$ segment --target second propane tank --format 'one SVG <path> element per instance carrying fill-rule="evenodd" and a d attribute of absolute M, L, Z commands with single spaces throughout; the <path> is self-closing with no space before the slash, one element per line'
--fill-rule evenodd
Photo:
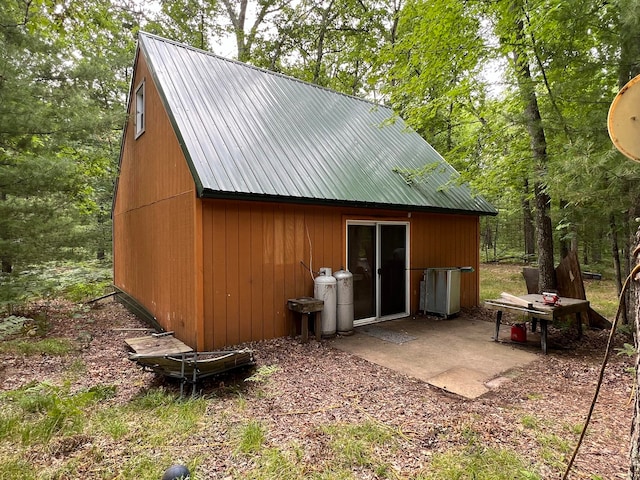
<path fill-rule="evenodd" d="M 321 331 L 323 337 L 333 337 L 336 333 L 336 278 L 332 276 L 330 268 L 320 268 L 320 274 L 314 280 L 314 298 L 324 301 L 323 311 L 319 312 L 321 320 Z"/>
<path fill-rule="evenodd" d="M 354 322 L 353 281 L 353 274 L 346 270 L 338 270 L 334 275 L 336 280 L 337 288 L 336 298 L 337 304 L 337 332 L 342 335 L 349 335 L 353 334 Z"/>

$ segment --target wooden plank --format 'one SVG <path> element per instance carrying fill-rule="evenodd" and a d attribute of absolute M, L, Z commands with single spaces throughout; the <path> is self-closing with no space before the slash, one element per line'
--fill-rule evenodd
<path fill-rule="evenodd" d="M 502 292 L 500 295 L 502 299 L 503 299 L 515 305 L 530 309 L 534 308 L 533 307 L 533 303 L 520 297 L 510 294 L 506 292 Z"/>
<path fill-rule="evenodd" d="M 213 316 L 206 320 L 213 323 L 213 341 L 210 343 L 215 349 L 227 345 L 227 304 L 226 293 L 228 288 L 226 274 L 227 270 L 226 239 L 226 222 L 225 207 L 222 202 L 211 202 L 211 219 L 213 228 L 212 237 L 206 240 L 210 243 L 209 247 L 212 252 L 212 266 L 213 270 L 210 273 L 213 279 L 212 284 L 213 288 L 211 292 L 205 292 L 205 295 L 210 295 L 212 298 L 211 303 L 213 307 Z"/>
<path fill-rule="evenodd" d="M 238 280 L 238 290 L 237 294 L 238 302 L 238 334 L 239 342 L 246 342 L 252 340 L 252 289 L 253 275 L 251 259 L 252 257 L 251 238 L 253 234 L 251 220 L 251 206 L 247 204 L 239 204 L 238 217 Z"/>
<path fill-rule="evenodd" d="M 138 355 L 172 355 L 191 352 L 194 350 L 173 336 L 162 336 L 158 337 L 150 336 L 145 336 L 143 337 L 138 337 L 125 339 L 125 343 Z"/>
<path fill-rule="evenodd" d="M 264 260 L 263 243 L 264 239 L 263 218 L 263 207 L 258 204 L 254 204 L 251 210 L 251 238 L 250 236 L 251 245 L 251 340 L 261 340 L 265 338 L 264 333 L 264 319 L 263 296 L 264 289 L 263 268 Z"/>
<path fill-rule="evenodd" d="M 556 269 L 556 273 L 558 292 L 560 296 L 571 298 L 586 300 L 586 292 L 584 287 L 583 276 L 576 252 L 571 251 L 560 263 Z M 590 327 L 601 328 L 610 328 L 611 324 L 607 319 L 590 307 L 588 310 L 588 315 L 584 315 Z M 585 319 L 583 316 L 582 320 L 584 323 Z"/>
<path fill-rule="evenodd" d="M 214 252 L 212 242 L 214 235 L 212 200 L 207 200 L 203 202 L 202 217 L 203 243 L 203 331 L 204 349 L 213 349 L 215 337 L 214 294 Z"/>
<path fill-rule="evenodd" d="M 556 275 L 558 294 L 564 297 L 586 300 L 586 294 L 585 290 L 578 258 L 576 251 L 570 251 L 568 255 L 562 259 L 555 271 Z"/>
<path fill-rule="evenodd" d="M 241 253 L 239 249 L 239 206 L 236 202 L 232 204 L 227 204 L 225 211 L 226 215 L 225 225 L 227 266 L 226 267 L 226 338 L 225 345 L 237 345 L 240 341 L 240 303 L 239 299 L 240 283 L 240 257 Z M 245 251 L 242 255 L 248 255 Z"/>
<path fill-rule="evenodd" d="M 527 293 L 531 294 L 535 294 L 539 293 L 539 269 L 532 267 L 523 267 L 522 274 L 525 280 L 527 291 Z"/>

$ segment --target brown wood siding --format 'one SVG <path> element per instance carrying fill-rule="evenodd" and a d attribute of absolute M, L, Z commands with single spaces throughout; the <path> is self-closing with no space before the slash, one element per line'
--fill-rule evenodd
<path fill-rule="evenodd" d="M 166 330 L 174 330 L 178 338 L 192 346 L 198 345 L 197 331 L 202 319 L 202 284 L 198 274 L 201 270 L 201 238 L 199 205 L 193 180 L 178 142 L 143 58 L 139 57 L 134 77 L 134 89 L 145 79 L 146 132 L 135 139 L 134 115 L 129 111 L 129 122 L 126 129 L 114 209 L 114 283 L 146 307 Z"/>
<path fill-rule="evenodd" d="M 461 306 L 466 307 L 478 306 L 479 299 L 479 218 L 475 216 L 413 213 L 411 221 L 411 265 L 413 269 L 411 275 L 411 307 L 413 312 L 419 308 L 419 283 L 423 274 L 420 268 L 472 266 L 475 272 L 461 274 L 460 298 Z"/>
<path fill-rule="evenodd" d="M 248 341 L 264 339 L 287 335 L 291 315 L 285 306 L 288 298 L 313 295 L 313 280 L 303 263 L 315 270 L 325 266 L 338 270 L 346 264 L 346 224 L 347 220 L 406 221 L 410 223 L 410 264 L 412 268 L 455 266 L 472 266 L 476 272 L 461 275 L 461 305 L 467 307 L 478 305 L 478 283 L 479 252 L 478 247 L 478 216 L 423 214 L 400 212 L 297 205 L 219 200 L 204 200 L 202 205 L 203 233 L 203 301 L 204 349 L 215 349 Z M 417 312 L 419 305 L 419 284 L 422 274 L 420 270 L 411 270 L 410 311 Z"/>

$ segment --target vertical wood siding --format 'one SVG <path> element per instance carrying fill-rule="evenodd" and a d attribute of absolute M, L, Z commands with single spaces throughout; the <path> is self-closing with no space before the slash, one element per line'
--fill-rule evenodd
<path fill-rule="evenodd" d="M 316 271 L 325 266 L 338 270 L 346 264 L 346 224 L 347 220 L 410 221 L 410 264 L 412 268 L 455 266 L 472 266 L 476 272 L 461 275 L 461 304 L 466 307 L 477 305 L 479 296 L 478 283 L 479 252 L 478 247 L 478 217 L 461 215 L 413 214 L 409 219 L 407 213 L 270 203 L 218 200 L 204 200 L 202 208 L 203 234 L 203 305 L 204 347 L 211 349 L 286 335 L 291 321 L 286 305 L 287 298 L 312 295 L 313 283 L 310 273 L 302 263 Z M 417 311 L 419 306 L 419 284 L 422 274 L 420 270 L 411 270 L 411 312 Z"/>
<path fill-rule="evenodd" d="M 134 88 L 145 78 L 146 124 L 145 132 L 135 140 L 134 115 L 130 115 L 124 141 L 118 185 L 114 208 L 114 281 L 117 286 L 132 296 L 154 314 L 161 325 L 168 330 L 174 330 L 178 338 L 193 346 L 197 345 L 197 321 L 203 317 L 198 304 L 202 296 L 195 293 L 201 286 L 197 277 L 200 251 L 196 249 L 201 243 L 195 186 L 178 142 L 142 57 L 140 56 L 135 74 Z"/>
<path fill-rule="evenodd" d="M 466 307 L 478 306 L 479 300 L 479 218 L 474 216 L 413 213 L 411 221 L 411 265 L 414 269 L 437 267 L 455 267 L 470 266 L 474 268 L 474 273 L 461 273 L 460 299 L 461 306 Z M 411 270 L 411 305 L 412 311 L 417 311 L 419 307 L 419 283 L 424 273 L 420 270 Z"/>

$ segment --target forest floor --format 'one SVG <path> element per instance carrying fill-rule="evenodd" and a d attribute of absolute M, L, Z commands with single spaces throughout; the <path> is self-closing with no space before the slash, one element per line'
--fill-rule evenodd
<path fill-rule="evenodd" d="M 457 478 L 560 478 L 575 446 L 592 399 L 608 335 L 606 331 L 588 330 L 582 340 L 572 339 L 522 369 L 506 374 L 511 379 L 480 398 L 469 400 L 442 391 L 416 379 L 386 369 L 331 347 L 328 341 L 300 344 L 298 339 L 284 338 L 250 344 L 258 363 L 253 373 L 268 372 L 260 381 L 244 382 L 250 372 L 241 372 L 202 383 L 199 396 L 206 401 L 198 419 L 187 431 L 156 442 L 134 425 L 145 423 L 142 410 L 124 422 L 118 433 L 105 427 L 79 429 L 43 443 L 0 439 L 0 461 L 19 461 L 33 469 L 33 478 L 152 478 L 174 461 L 190 464 L 197 479 L 264 478 L 455 478 L 448 474 L 434 475 L 451 452 L 461 454 L 453 463 L 477 454 L 489 458 L 489 453 L 511 452 L 523 462 L 517 473 L 500 476 L 461 476 Z M 0 353 L 0 394 L 18 390 L 31 382 L 71 383 L 74 392 L 100 385 L 114 386 L 114 395 L 84 413 L 90 419 L 101 411 L 115 413 L 156 388 L 177 396 L 179 384 L 143 371 L 126 357 L 124 338 L 141 335 L 133 329 L 145 326 L 116 302 L 78 311 L 71 303 L 55 302 L 48 304 L 48 338 L 69 338 L 78 350 L 64 356 Z M 632 357 L 612 354 L 607 366 L 592 420 L 569 479 L 625 479 L 627 469 L 633 377 L 627 370 L 633 366 Z M 250 425 L 259 425 L 260 442 L 257 447 L 242 448 L 238 435 Z M 145 477 L 135 473 L 135 455 L 143 455 L 156 462 L 155 473 Z M 480 308 L 462 312 L 461 317 L 494 321 L 490 312 Z M 276 452 L 286 468 L 274 474 L 272 453 Z M 614 346 L 621 347 L 630 338 L 617 333 Z M 361 428 L 373 428 L 377 435 L 371 440 Z M 350 431 L 351 443 L 339 435 Z M 355 447 L 355 457 L 343 457 Z M 550 335 L 567 335 L 553 329 Z"/>

